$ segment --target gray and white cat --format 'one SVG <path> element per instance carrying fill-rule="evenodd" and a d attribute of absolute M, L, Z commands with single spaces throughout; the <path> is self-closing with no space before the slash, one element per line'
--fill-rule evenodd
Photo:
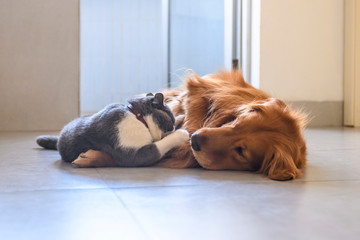
<path fill-rule="evenodd" d="M 53 136 L 39 136 L 36 141 L 41 146 L 48 149 L 57 149 L 65 162 L 72 162 L 79 157 L 79 155 L 90 150 L 98 150 L 107 153 L 117 162 L 119 166 L 128 167 L 134 167 L 149 166 L 158 162 L 168 151 L 189 141 L 189 135 L 187 131 L 183 130 L 174 130 L 175 119 L 170 109 L 164 102 L 164 95 L 158 92 L 155 96 L 149 94 L 145 97 L 129 100 L 129 105 L 115 104 L 109 105 L 97 113 L 91 116 L 80 117 L 67 124 L 61 132 L 59 137 Z"/>

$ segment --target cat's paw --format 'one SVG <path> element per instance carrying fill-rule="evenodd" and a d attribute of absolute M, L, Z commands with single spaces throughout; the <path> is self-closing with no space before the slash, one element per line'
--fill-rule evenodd
<path fill-rule="evenodd" d="M 176 138 L 179 143 L 184 143 L 188 141 L 189 141 L 190 137 L 188 131 L 187 131 L 184 129 L 179 129 L 172 133 L 173 137 Z"/>
<path fill-rule="evenodd" d="M 182 129 L 180 129 L 173 132 L 161 140 L 156 142 L 155 143 L 156 146 L 159 152 L 161 157 L 165 155 L 164 154 L 173 148 L 181 146 L 184 144 L 188 143 L 190 139 L 189 134 L 186 130 Z"/>

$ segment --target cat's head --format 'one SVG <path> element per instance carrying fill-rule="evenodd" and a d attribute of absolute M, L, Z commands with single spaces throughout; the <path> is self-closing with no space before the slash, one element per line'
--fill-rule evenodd
<path fill-rule="evenodd" d="M 143 116 L 148 125 L 150 131 L 154 139 L 154 140 L 158 140 L 174 130 L 175 119 L 173 114 L 169 107 L 165 104 L 164 99 L 164 95 L 161 93 L 156 93 L 155 95 L 151 94 L 148 94 L 144 97 L 137 98 L 135 99 L 129 100 L 129 103 L 135 107 Z"/>

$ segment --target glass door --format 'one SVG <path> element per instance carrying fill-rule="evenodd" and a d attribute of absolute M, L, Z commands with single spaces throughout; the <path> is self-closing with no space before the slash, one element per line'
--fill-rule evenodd
<path fill-rule="evenodd" d="M 237 44 L 235 33 L 236 28 L 235 5 L 239 0 L 149 0 L 81 0 L 80 5 L 81 47 L 81 67 L 80 102 L 82 114 L 95 112 L 113 102 L 124 102 L 128 99 L 142 93 L 161 91 L 166 88 L 179 86 L 181 78 L 188 69 L 192 69 L 199 75 L 212 73 L 225 68 L 230 69 L 232 61 L 236 53 L 235 49 Z"/>
<path fill-rule="evenodd" d="M 113 102 L 124 102 L 128 99 L 142 93 L 153 92 L 166 88 L 168 84 L 167 75 L 167 53 L 166 48 L 168 40 L 163 38 L 163 33 L 167 31 L 167 25 L 163 25 L 163 9 L 162 0 L 81 0 L 80 13 L 81 39 L 81 67 L 80 102 L 82 114 L 93 113 Z"/>
<path fill-rule="evenodd" d="M 224 68 L 224 0 L 199 0 L 195 1 L 189 0 L 170 0 L 170 32 L 169 30 L 170 61 L 169 73 L 171 86 L 176 88 L 181 82 L 181 78 L 187 70 L 191 69 L 196 72 L 199 76 Z"/>

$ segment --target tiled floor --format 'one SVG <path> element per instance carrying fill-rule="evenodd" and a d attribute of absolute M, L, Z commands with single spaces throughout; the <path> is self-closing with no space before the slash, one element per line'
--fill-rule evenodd
<path fill-rule="evenodd" d="M 0 133 L 0 238 L 5 240 L 20 239 L 52 240 L 131 239 L 187 239 L 275 239 L 360 239 L 360 129 L 310 129 L 305 132 L 309 150 L 308 165 L 302 177 L 293 181 L 283 182 L 272 181 L 260 175 L 245 172 L 227 171 L 208 171 L 200 169 L 187 169 L 179 170 L 156 168 L 115 168 L 79 169 L 62 162 L 57 152 L 43 150 L 37 147 L 34 140 L 38 133 Z"/>

